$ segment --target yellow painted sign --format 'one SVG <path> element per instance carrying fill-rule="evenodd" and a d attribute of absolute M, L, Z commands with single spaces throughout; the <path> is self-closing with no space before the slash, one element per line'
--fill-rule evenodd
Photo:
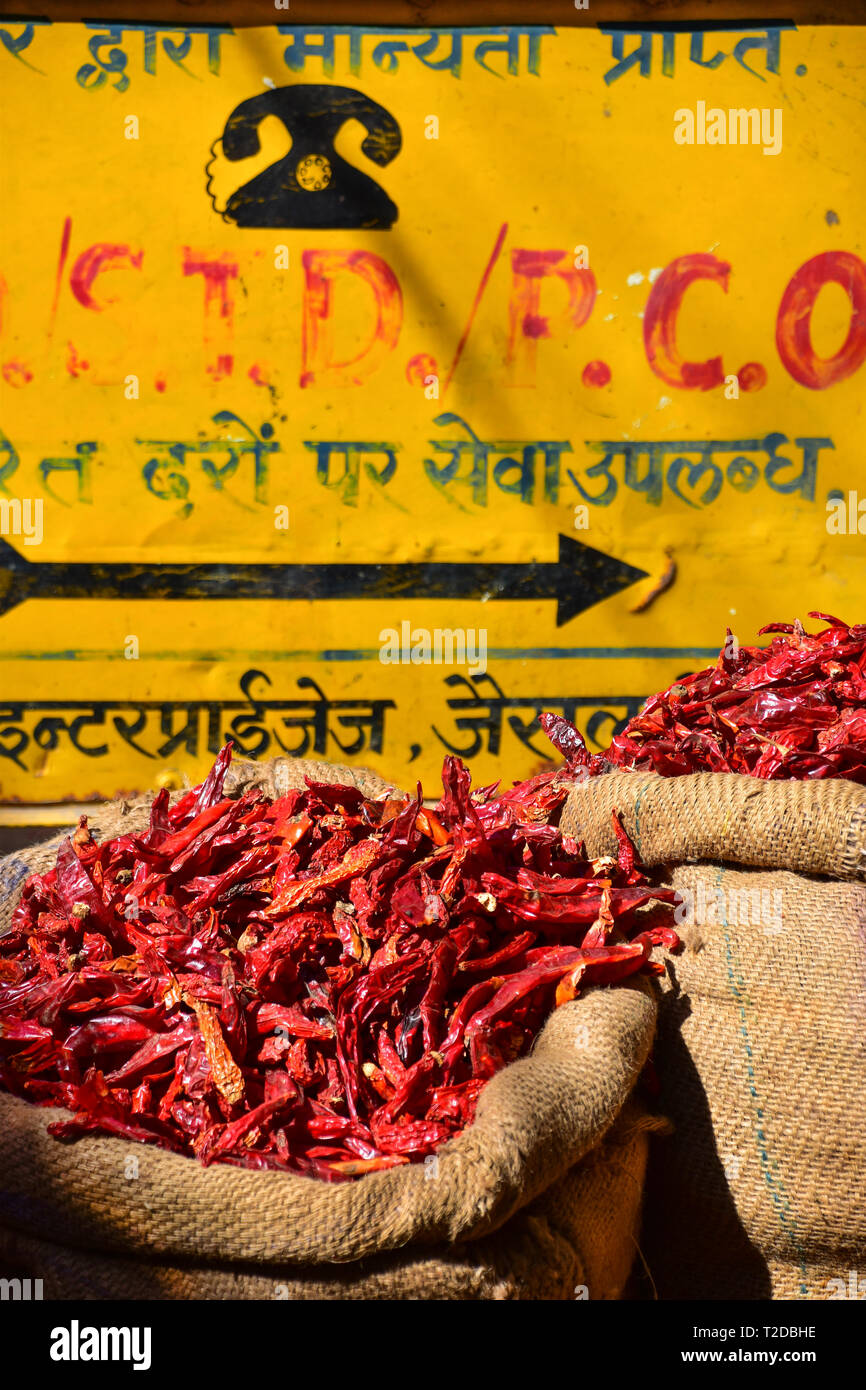
<path fill-rule="evenodd" d="M 535 719 L 540 709 L 565 710 L 599 749 L 651 691 L 709 660 L 729 627 L 746 642 L 762 623 L 822 610 L 864 619 L 863 399 L 866 376 L 866 112 L 862 100 L 866 29 L 722 26 L 688 29 L 219 29 L 0 22 L 0 375 L 0 798 L 48 801 L 136 791 L 167 775 L 200 775 L 227 736 L 248 757 L 292 753 L 370 765 L 398 781 L 434 787 L 443 755 L 458 751 L 481 781 L 528 775 L 550 752 Z"/>

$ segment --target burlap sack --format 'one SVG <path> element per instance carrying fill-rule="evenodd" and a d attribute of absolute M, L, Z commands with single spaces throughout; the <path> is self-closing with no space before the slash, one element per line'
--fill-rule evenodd
<path fill-rule="evenodd" d="M 693 853 L 717 862 L 675 866 L 668 880 L 681 894 L 683 951 L 669 956 L 661 992 L 659 1033 L 654 1055 L 661 1084 L 660 1109 L 675 1123 L 674 1135 L 653 1144 L 648 1175 L 642 1247 L 660 1298 L 823 1299 L 866 1295 L 866 888 L 862 887 L 866 789 L 846 782 L 764 783 L 725 774 L 666 779 L 635 774 L 616 774 L 575 787 L 562 822 L 569 832 L 586 838 L 591 853 L 608 852 L 615 844 L 609 825 L 610 807 L 617 805 L 645 863 L 670 864 Z M 765 870 L 729 867 L 731 860 L 767 866 Z"/>
<path fill-rule="evenodd" d="M 171 1262 L 141 1253 L 122 1256 L 43 1239 L 0 1225 L 0 1268 L 7 1277 L 42 1279 L 45 1299 L 243 1299 L 247 1300 L 388 1299 L 581 1299 L 606 1300 L 619 1298 L 635 1255 L 649 1129 L 656 1123 L 630 1102 L 610 1133 L 581 1162 L 489 1236 L 426 1248 L 414 1244 L 398 1251 L 346 1263 L 300 1267 L 275 1261 L 242 1264 L 236 1260 Z"/>
<path fill-rule="evenodd" d="M 571 792 L 560 821 L 562 832 L 584 840 L 593 853 L 616 853 L 616 841 L 611 822 L 611 810 L 618 809 L 647 866 L 719 859 L 728 862 L 850 879 L 866 879 L 866 788 L 846 780 L 766 781 L 736 774 L 703 773 L 668 779 L 656 774 L 622 771 L 578 783 Z"/>
<path fill-rule="evenodd" d="M 46 1124 L 61 1114 L 0 1093 L 0 1252 L 10 1276 L 43 1278 L 47 1297 L 414 1298 L 570 1298 L 583 1285 L 591 1299 L 619 1297 L 634 1259 L 649 1130 L 660 1126 L 635 1102 L 622 1114 L 651 1047 L 657 1009 L 651 988 L 642 980 L 612 989 L 595 989 L 553 1013 L 531 1053 L 493 1078 L 481 1095 L 475 1123 L 440 1151 L 434 1164 L 403 1166 L 341 1184 L 217 1164 L 204 1170 L 193 1159 L 112 1138 L 90 1137 L 63 1146 L 46 1134 Z M 103 835 L 147 821 L 146 805 L 99 813 Z M 52 862 L 53 850 L 42 845 L 29 859 Z"/>
<path fill-rule="evenodd" d="M 352 768 L 344 765 L 285 757 L 278 757 L 263 763 L 234 757 L 226 774 L 224 786 L 226 796 L 238 795 L 246 788 L 252 786 L 260 787 L 273 800 L 283 796 L 290 790 L 305 787 L 307 778 L 313 781 L 335 784 L 347 784 L 359 788 L 367 797 L 377 798 L 394 790 L 394 786 L 368 768 Z"/>
<path fill-rule="evenodd" d="M 0 1250 L 11 1273 L 43 1278 L 56 1297 L 514 1297 L 573 1298 L 575 1285 L 586 1285 L 590 1299 L 618 1297 L 634 1259 L 648 1132 L 659 1124 L 634 1106 L 600 1149 L 629 1095 L 649 1051 L 656 1014 L 651 992 L 641 983 L 594 991 L 553 1013 L 531 1055 L 509 1066 L 484 1088 L 475 1123 L 439 1152 L 437 1165 L 409 1165 L 336 1186 L 297 1176 L 217 1165 L 203 1170 L 193 1159 L 101 1136 L 62 1146 L 46 1133 L 46 1124 L 62 1114 L 0 1093 Z"/>

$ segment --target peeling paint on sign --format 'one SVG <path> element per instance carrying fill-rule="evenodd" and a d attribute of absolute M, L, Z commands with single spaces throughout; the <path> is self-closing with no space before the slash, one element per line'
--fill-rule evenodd
<path fill-rule="evenodd" d="M 594 748 L 603 747 L 649 692 L 711 659 L 732 620 L 744 642 L 768 619 L 790 620 L 814 608 L 864 619 L 864 536 L 828 527 L 828 502 L 860 486 L 866 344 L 865 29 L 730 26 L 702 31 L 578 30 L 220 29 L 1 21 L 0 168 L 5 216 L 0 245 L 0 798 L 51 801 L 126 792 L 202 773 L 225 737 L 249 757 L 292 753 L 370 765 L 397 781 L 434 787 L 444 753 L 460 752 L 480 781 L 525 776 L 551 754 L 535 716 L 548 707 L 574 718 Z M 778 154 L 728 137 L 753 128 L 737 114 L 780 110 Z M 723 112 L 727 143 L 709 142 Z"/>

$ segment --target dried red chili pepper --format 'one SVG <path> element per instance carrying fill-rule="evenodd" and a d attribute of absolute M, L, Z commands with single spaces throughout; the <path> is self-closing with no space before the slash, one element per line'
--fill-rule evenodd
<path fill-rule="evenodd" d="M 766 779 L 846 778 L 866 784 L 866 625 L 851 625 L 816 611 L 808 615 L 830 625 L 816 634 L 807 634 L 801 624 L 771 623 L 760 631 L 773 637 L 767 647 L 736 646 L 731 633 L 714 666 L 681 679 L 650 699 L 602 754 L 590 755 L 579 732 L 558 714 L 541 714 L 541 724 L 566 761 L 568 771 L 592 776 L 617 768 L 652 770 L 666 777 L 701 771 L 737 772 Z"/>
<path fill-rule="evenodd" d="M 311 783 L 273 803 L 257 790 L 232 801 L 221 794 L 230 751 L 225 748 L 205 782 L 170 807 L 167 794 L 156 797 L 147 831 L 97 845 L 83 819 L 49 871 L 28 879 L 9 934 L 0 939 L 0 1084 L 21 1097 L 73 1110 L 73 1118 L 50 1127 L 58 1139 L 99 1132 L 169 1148 L 201 1160 L 304 1173 L 334 1182 L 425 1157 L 470 1122 L 486 1079 L 528 1049 L 550 1010 L 592 980 L 611 983 L 650 964 L 652 946 L 676 943 L 673 929 L 647 926 L 646 904 L 670 902 L 672 894 L 645 883 L 626 835 L 617 821 L 618 859 L 591 861 L 552 824 L 568 793 L 570 776 L 551 771 L 498 795 L 494 787 L 471 790 L 469 772 L 453 757 L 445 761 L 442 798 L 434 811 L 423 808 L 421 795 L 375 801 L 353 788 Z"/>

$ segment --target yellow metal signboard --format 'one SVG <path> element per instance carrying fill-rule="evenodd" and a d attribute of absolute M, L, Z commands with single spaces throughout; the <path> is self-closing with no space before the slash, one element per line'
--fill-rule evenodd
<path fill-rule="evenodd" d="M 866 347 L 866 112 L 862 100 L 866 29 L 700 25 L 650 30 L 275 28 L 246 30 L 4 22 L 0 28 L 0 377 L 0 798 L 49 801 L 126 792 L 202 771 L 227 736 L 249 757 L 287 753 L 367 764 L 402 782 L 434 785 L 444 753 L 459 752 L 482 781 L 528 774 L 550 753 L 535 719 L 540 708 L 566 711 L 598 749 L 651 691 L 709 659 L 729 627 L 744 641 L 764 622 L 824 609 L 855 621 L 864 615 L 862 438 Z"/>

